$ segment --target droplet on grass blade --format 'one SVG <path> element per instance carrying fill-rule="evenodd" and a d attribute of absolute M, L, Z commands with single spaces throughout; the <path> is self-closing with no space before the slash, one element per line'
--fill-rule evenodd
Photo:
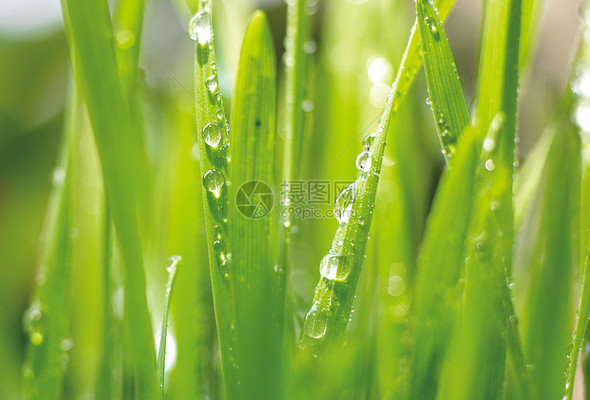
<path fill-rule="evenodd" d="M 207 145 L 213 148 L 217 148 L 222 138 L 223 126 L 219 123 L 213 122 L 208 124 L 203 128 L 202 135 L 203 139 Z"/>
<path fill-rule="evenodd" d="M 205 46 L 210 44 L 213 36 L 212 32 L 210 15 L 207 9 L 204 9 L 196 14 L 191 20 L 189 24 L 189 34 L 192 40 L 196 41 L 200 46 Z"/>
<path fill-rule="evenodd" d="M 348 222 L 354 199 L 356 188 L 356 182 L 355 182 L 345 188 L 340 192 L 336 198 L 334 205 L 334 214 L 341 225 Z"/>
<path fill-rule="evenodd" d="M 321 276 L 329 280 L 341 282 L 346 280 L 350 272 L 350 265 L 346 257 L 331 251 L 322 259 L 320 266 L 320 272 Z"/>
<path fill-rule="evenodd" d="M 220 197 L 222 188 L 225 183 L 225 178 L 222 172 L 216 169 L 211 169 L 204 174 L 203 179 L 203 183 L 206 189 L 213 194 L 216 198 Z"/>
<path fill-rule="evenodd" d="M 376 137 L 377 133 L 375 132 L 368 135 L 364 138 L 363 145 L 363 150 L 365 151 L 369 151 Z"/>
<path fill-rule="evenodd" d="M 315 302 L 310 310 L 306 315 L 303 329 L 305 334 L 310 337 L 318 339 L 324 336 L 326 332 L 327 328 L 327 317 L 326 313 L 319 310 L 317 301 Z"/>
<path fill-rule="evenodd" d="M 372 153 L 368 151 L 362 151 L 358 156 L 356 160 L 356 165 L 359 170 L 363 172 L 367 172 L 370 170 L 372 162 Z"/>

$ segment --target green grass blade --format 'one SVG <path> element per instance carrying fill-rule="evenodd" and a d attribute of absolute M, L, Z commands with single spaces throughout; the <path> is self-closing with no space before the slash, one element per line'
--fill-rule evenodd
<path fill-rule="evenodd" d="M 382 160 L 385 147 L 385 138 L 391 118 L 395 113 L 404 94 L 413 81 L 421 62 L 419 47 L 419 40 L 414 26 L 408 44 L 376 133 L 367 140 L 363 154 L 361 176 L 337 196 L 334 207 L 334 212 L 340 224 L 333 240 L 332 247 L 322 262 L 320 270 L 322 276 L 316 288 L 312 307 L 306 316 L 303 331 L 302 347 L 309 349 L 314 356 L 322 352 L 333 343 L 341 342 L 348 325 L 354 296 L 361 271 L 371 223 Z M 449 0 L 438 2 L 443 18 L 447 15 L 453 2 Z"/>
<path fill-rule="evenodd" d="M 125 305 L 125 320 L 132 338 L 130 351 L 137 381 L 138 395 L 149 399 L 157 396 L 157 386 L 156 361 L 150 319 L 147 306 L 145 279 L 136 207 L 137 200 L 137 181 L 142 177 L 139 149 L 134 146 L 138 140 L 133 136 L 142 134 L 136 129 L 137 123 L 133 122 L 128 103 L 119 78 L 111 23 L 107 4 L 102 2 L 81 3 L 77 1 L 66 0 L 63 5 L 75 62 L 77 84 L 84 96 L 102 165 L 105 189 L 121 249 L 124 267 Z"/>
<path fill-rule="evenodd" d="M 303 143 L 303 134 L 304 114 L 303 105 L 306 86 L 307 56 L 304 50 L 304 45 L 309 36 L 310 17 L 305 10 L 307 6 L 305 0 L 294 0 L 287 3 L 287 34 L 285 39 L 286 49 L 285 57 L 286 73 L 285 81 L 286 85 L 285 104 L 285 118 L 284 129 L 285 135 L 284 160 L 284 179 L 294 179 L 300 175 Z"/>
<path fill-rule="evenodd" d="M 157 359 L 158 367 L 159 381 L 161 393 L 161 399 L 164 399 L 165 385 L 165 367 L 166 345 L 168 326 L 168 315 L 170 311 L 172 293 L 174 289 L 177 266 L 182 259 L 180 256 L 171 256 L 167 262 L 168 279 L 166 285 L 166 289 L 163 312 L 162 323 L 160 334 L 159 350 Z"/>
<path fill-rule="evenodd" d="M 415 339 L 414 350 L 410 360 L 410 371 L 409 386 L 411 399 L 424 399 L 433 398 L 436 393 L 436 377 L 448 343 L 453 320 L 458 308 L 458 297 L 461 290 L 459 280 L 464 274 L 463 268 L 464 252 L 463 241 L 466 236 L 472 201 L 474 173 L 477 162 L 477 154 L 475 134 L 471 128 L 464 133 L 466 139 L 460 139 L 453 162 L 453 168 L 444 170 L 429 217 L 422 245 L 418 256 L 417 273 L 411 311 L 415 317 L 423 326 L 411 321 L 412 334 Z"/>
<path fill-rule="evenodd" d="M 566 381 L 563 373 L 566 362 L 566 350 L 571 338 L 571 282 L 578 255 L 577 240 L 579 227 L 581 167 L 580 140 L 575 130 L 564 128 L 553 139 L 538 196 L 540 200 L 538 207 L 532 208 L 530 217 L 539 220 L 538 229 L 532 228 L 528 231 L 522 231 L 521 235 L 526 234 L 532 245 L 521 255 L 519 264 L 527 267 L 521 273 L 524 279 L 517 282 L 525 294 L 521 323 L 525 354 L 528 360 L 533 366 L 531 377 L 539 399 L 551 399 L 563 396 Z"/>
<path fill-rule="evenodd" d="M 74 89 L 70 97 L 63 137 L 57 166 L 53 173 L 53 185 L 43 235 L 44 247 L 40 269 L 37 276 L 37 287 L 33 302 L 25 314 L 23 320 L 30 342 L 27 352 L 24 371 L 24 379 L 25 397 L 32 399 L 59 399 L 62 395 L 62 383 L 66 365 L 63 364 L 63 358 L 71 347 L 71 341 L 68 337 L 69 333 L 70 297 L 70 274 L 69 267 L 71 252 L 70 234 L 72 214 L 71 210 L 72 198 L 72 143 L 74 143 L 74 133 L 79 125 L 79 97 Z"/>
<path fill-rule="evenodd" d="M 469 115 L 451 49 L 442 23 L 433 5 L 427 0 L 418 0 L 416 4 L 417 24 L 420 37 L 426 80 L 428 85 L 429 97 L 443 153 L 447 161 L 452 156 L 458 136 L 466 127 L 469 123 Z"/>
<path fill-rule="evenodd" d="M 503 299 L 502 290 L 506 283 L 501 247 L 505 227 L 498 213 L 501 209 L 501 202 L 511 189 L 507 177 L 511 171 L 495 161 L 500 151 L 498 146 L 485 145 L 481 153 L 475 176 L 473 204 L 465 247 L 465 287 L 463 295 L 463 305 L 445 366 L 439 399 L 495 399 L 501 397 L 504 374 L 505 348 L 501 335 L 501 322 L 506 316 L 498 305 Z M 491 125 L 485 143 L 497 142 L 498 134 L 501 129 L 501 120 L 496 119 Z M 485 369 L 477 367 L 481 365 L 486 365 Z"/>
<path fill-rule="evenodd" d="M 189 28 L 189 35 L 196 41 L 195 55 L 195 98 L 197 130 L 204 210 L 211 280 L 218 338 L 220 345 L 221 361 L 227 396 L 234 399 L 239 393 L 238 380 L 237 347 L 238 343 L 234 325 L 236 320 L 235 297 L 231 265 L 233 256 L 228 244 L 228 188 L 226 183 L 228 174 L 228 165 L 230 158 L 230 144 L 228 126 L 225 115 L 222 96 L 219 89 L 213 35 L 211 9 L 208 2 L 192 19 Z"/>
<path fill-rule="evenodd" d="M 238 341 L 237 356 L 240 372 L 240 398 L 274 399 L 280 397 L 281 384 L 284 293 L 285 271 L 276 267 L 276 213 L 270 213 L 272 197 L 270 193 L 274 180 L 274 145 L 276 141 L 276 78 L 274 49 L 271 32 L 265 14 L 258 10 L 251 17 L 244 36 L 233 98 L 231 127 L 232 131 L 232 162 L 230 166 L 230 217 L 228 223 L 228 231 L 234 258 L 229 273 L 235 287 L 236 331 Z"/>

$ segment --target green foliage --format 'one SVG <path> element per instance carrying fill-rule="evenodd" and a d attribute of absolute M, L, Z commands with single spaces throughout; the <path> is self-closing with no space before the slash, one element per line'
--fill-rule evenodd
<path fill-rule="evenodd" d="M 587 31 L 581 41 L 572 81 L 533 149 L 522 146 L 522 167 L 517 167 L 515 152 L 519 136 L 531 129 L 524 118 L 521 129 L 519 93 L 523 77 L 534 81 L 538 24 L 544 2 L 529 0 L 487 0 L 484 4 L 475 83 L 464 72 L 470 66 L 452 28 L 444 28 L 454 0 L 404 2 L 385 0 L 270 3 L 257 12 L 247 1 L 177 1 L 173 5 L 189 31 L 182 42 L 166 5 L 133 0 L 83 2 L 63 0 L 63 12 L 75 86 L 68 104 L 41 243 L 40 264 L 23 322 L 28 338 L 23 363 L 8 348 L 16 342 L 0 329 L 0 397 L 12 398 L 20 390 L 26 398 L 191 399 L 399 399 L 406 400 L 573 399 L 577 361 L 582 358 L 585 377 L 590 376 L 587 323 L 590 306 L 588 248 L 589 204 L 587 111 L 590 106 Z M 11 213 L 40 218 L 9 198 L 0 202 L 0 215 L 10 228 L 0 230 L 0 248 L 11 258 L 24 253 Z M 22 383 L 4 372 L 22 363 Z M 0 281 L 12 302 L 26 289 L 11 289 Z M 0 107 L 0 126 L 18 126 L 3 116 L 10 107 Z M 161 320 L 161 327 L 153 333 L 152 319 Z M 40 191 L 25 189 L 18 200 Z M 326 193 L 326 200 L 314 202 L 313 195 Z M 415 6 L 415 22 L 406 17 Z M 25 111 L 8 115 L 22 120 Z M 0 324 L 11 319 L 0 313 Z"/>

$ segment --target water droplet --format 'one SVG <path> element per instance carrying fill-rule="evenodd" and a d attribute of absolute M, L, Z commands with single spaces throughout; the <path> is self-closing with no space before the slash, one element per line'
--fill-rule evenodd
<path fill-rule="evenodd" d="M 222 137 L 223 128 L 221 124 L 217 122 L 211 122 L 206 125 L 203 129 L 202 134 L 203 139 L 207 145 L 213 148 L 217 148 L 221 141 Z"/>
<path fill-rule="evenodd" d="M 303 330 L 306 335 L 312 338 L 320 338 L 324 336 L 326 332 L 327 328 L 327 315 L 319 309 L 318 311 L 318 304 L 319 303 L 315 302 L 309 312 L 306 314 L 304 326 Z"/>
<path fill-rule="evenodd" d="M 67 352 L 68 351 L 73 347 L 73 340 L 69 338 L 66 338 L 61 341 L 60 346 L 62 350 Z"/>
<path fill-rule="evenodd" d="M 372 153 L 368 151 L 363 151 L 357 156 L 356 163 L 357 167 L 360 171 L 367 172 L 370 170 L 372 162 Z"/>
<path fill-rule="evenodd" d="M 33 301 L 28 309 L 25 313 L 23 319 L 23 323 L 25 330 L 29 335 L 30 340 L 32 344 L 36 346 L 39 345 L 43 342 L 44 338 L 42 330 L 43 323 L 41 306 L 38 301 Z"/>
<path fill-rule="evenodd" d="M 172 255 L 174 256 L 170 256 L 167 260 L 167 265 L 166 269 L 169 274 L 174 273 L 176 269 L 177 264 L 182 260 L 182 256 Z"/>
<path fill-rule="evenodd" d="M 483 143 L 483 150 L 489 153 L 490 152 L 494 150 L 495 146 L 495 139 L 491 137 L 486 137 Z"/>
<path fill-rule="evenodd" d="M 204 185 L 208 191 L 212 193 L 216 198 L 220 197 L 222 188 L 225 183 L 225 179 L 223 173 L 216 169 L 211 169 L 205 173 L 203 177 L 203 181 Z"/>
<path fill-rule="evenodd" d="M 62 167 L 58 167 L 53 170 L 52 177 L 52 183 L 54 187 L 61 187 L 63 184 L 65 180 L 66 175 L 66 171 Z"/>
<path fill-rule="evenodd" d="M 439 40 L 440 36 L 438 28 L 436 21 L 432 18 L 427 16 L 424 20 L 426 26 L 430 28 L 430 32 L 435 40 Z"/>
<path fill-rule="evenodd" d="M 224 119 L 224 115 L 222 110 L 220 109 L 219 108 L 216 112 L 216 117 L 217 115 L 218 120 L 222 121 Z"/>
<path fill-rule="evenodd" d="M 302 107 L 303 111 L 306 112 L 310 112 L 313 110 L 314 106 L 314 104 L 312 100 L 308 99 L 304 101 L 303 100 Z"/>
<path fill-rule="evenodd" d="M 350 272 L 350 265 L 347 258 L 344 256 L 336 253 L 331 250 L 322 260 L 320 266 L 320 273 L 322 277 L 329 280 L 341 282 L 346 280 Z"/>
<path fill-rule="evenodd" d="M 344 224 L 348 221 L 352 207 L 355 195 L 356 187 L 356 182 L 355 182 L 345 188 L 340 192 L 336 198 L 334 205 L 334 214 L 340 224 Z"/>
<path fill-rule="evenodd" d="M 495 169 L 495 165 L 492 159 L 487 159 L 484 164 L 485 169 L 489 171 L 493 171 Z"/>
<path fill-rule="evenodd" d="M 210 94 L 215 94 L 217 90 L 217 81 L 215 76 L 213 75 L 212 75 L 208 77 L 205 82 L 207 88 Z"/>
<path fill-rule="evenodd" d="M 209 13 L 207 9 L 205 9 L 197 13 L 191 20 L 189 24 L 189 34 L 192 40 L 196 41 L 201 46 L 209 45 L 212 39 L 213 33 L 212 35 L 211 21 Z"/>
<path fill-rule="evenodd" d="M 303 48 L 305 53 L 310 54 L 312 54 L 316 52 L 317 48 L 317 43 L 313 40 L 309 40 L 305 42 Z"/>
<path fill-rule="evenodd" d="M 365 137 L 363 143 L 363 150 L 365 151 L 369 151 L 377 135 L 377 132 L 373 132 Z"/>
<path fill-rule="evenodd" d="M 135 41 L 135 35 L 130 30 L 126 29 L 122 29 L 117 32 L 115 37 L 116 41 L 118 47 L 124 50 L 128 49 L 132 47 Z"/>
<path fill-rule="evenodd" d="M 406 286 L 405 280 L 401 276 L 395 275 L 394 276 L 390 276 L 389 279 L 388 292 L 393 296 L 398 296 L 404 293 Z"/>
<path fill-rule="evenodd" d="M 432 103 L 430 97 L 427 97 L 425 101 L 426 105 L 431 105 Z"/>

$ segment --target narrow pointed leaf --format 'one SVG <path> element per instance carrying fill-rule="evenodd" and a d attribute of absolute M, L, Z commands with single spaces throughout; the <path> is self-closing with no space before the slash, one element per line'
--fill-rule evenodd
<path fill-rule="evenodd" d="M 442 23 L 433 5 L 427 0 L 418 0 L 416 3 L 417 23 L 420 39 L 426 79 L 428 85 L 429 97 L 443 153 L 447 160 L 452 156 L 458 136 L 466 127 L 469 123 L 469 115 L 459 78 L 449 43 Z"/>

